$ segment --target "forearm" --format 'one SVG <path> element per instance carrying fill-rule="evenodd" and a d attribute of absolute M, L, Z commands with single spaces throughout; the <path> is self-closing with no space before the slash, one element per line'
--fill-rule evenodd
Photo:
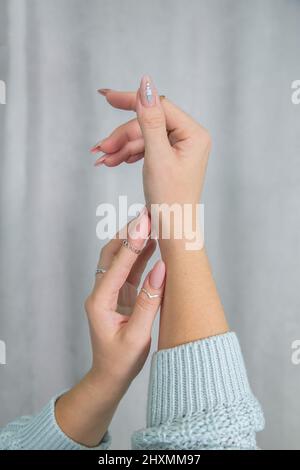
<path fill-rule="evenodd" d="M 186 240 L 176 240 L 172 237 L 159 240 L 161 252 L 167 268 L 166 286 L 161 314 L 158 351 L 153 356 L 151 369 L 148 400 L 147 428 L 135 433 L 132 441 L 134 449 L 256 449 L 256 432 L 264 427 L 264 418 L 259 404 L 251 391 L 237 337 L 233 332 L 229 332 L 224 312 L 211 271 L 205 249 L 186 250 Z"/>
<path fill-rule="evenodd" d="M 172 239 L 159 241 L 162 257 L 166 264 L 167 272 L 164 300 L 161 311 L 159 342 L 159 349 L 168 348 L 199 339 L 227 332 L 228 328 L 224 312 L 211 271 L 207 255 L 204 248 L 197 250 L 187 250 L 185 240 L 176 240 Z"/>
<path fill-rule="evenodd" d="M 68 392 L 56 396 L 41 410 L 33 416 L 23 416 L 10 423 L 0 430 L 0 450 L 87 450 L 92 447 L 98 450 L 109 449 L 111 439 L 107 429 L 113 408 L 111 398 L 115 389 L 108 390 L 105 383 L 95 391 L 89 373 L 81 382 Z M 106 402 L 108 407 L 105 407 L 105 400 L 103 392 L 107 394 Z"/>
<path fill-rule="evenodd" d="M 116 409 L 125 391 L 115 383 L 110 384 L 108 377 L 102 378 L 94 376 L 93 372 L 89 372 L 77 385 L 58 399 L 56 403 L 55 412 L 56 419 L 58 424 L 64 433 L 76 442 L 87 447 L 93 447 L 98 446 L 106 432 Z"/>

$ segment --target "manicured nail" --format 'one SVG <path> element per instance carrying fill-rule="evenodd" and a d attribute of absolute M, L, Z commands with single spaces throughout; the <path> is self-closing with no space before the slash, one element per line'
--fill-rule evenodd
<path fill-rule="evenodd" d="M 98 89 L 97 92 L 104 96 L 106 95 L 109 90 L 110 92 L 110 89 L 108 88 L 100 88 L 102 89 Z"/>
<path fill-rule="evenodd" d="M 146 206 L 143 206 L 141 210 L 137 212 L 137 214 L 135 218 L 136 219 L 147 211 L 146 208 Z"/>
<path fill-rule="evenodd" d="M 166 269 L 165 267 L 165 263 L 163 261 L 159 260 L 154 266 L 150 274 L 149 279 L 150 286 L 155 289 L 160 289 L 162 286 L 164 282 Z"/>
<path fill-rule="evenodd" d="M 94 162 L 94 166 L 99 166 L 105 163 L 106 159 L 106 155 L 103 156 L 99 158 Z"/>
<path fill-rule="evenodd" d="M 142 101 L 143 106 L 148 107 L 154 106 L 156 103 L 156 99 L 157 93 L 154 84 L 152 80 L 148 75 L 144 75 L 141 80 L 139 91 L 140 95 L 141 103 Z"/>
<path fill-rule="evenodd" d="M 149 219 L 148 214 L 146 208 L 144 208 L 140 213 L 137 218 L 133 219 L 129 224 L 128 229 L 128 234 L 132 240 L 140 239 L 145 240 L 148 236 L 150 227 L 149 224 Z"/>
<path fill-rule="evenodd" d="M 99 142 L 93 146 L 90 150 L 90 152 L 95 153 L 99 152 L 100 150 L 101 152 L 101 147 L 102 141 Z"/>

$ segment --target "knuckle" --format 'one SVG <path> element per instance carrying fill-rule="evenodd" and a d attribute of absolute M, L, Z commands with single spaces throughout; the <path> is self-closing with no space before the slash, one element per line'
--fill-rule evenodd
<path fill-rule="evenodd" d="M 104 298 L 102 289 L 98 286 L 97 289 L 92 291 L 85 300 L 84 303 L 84 308 L 88 318 L 90 318 L 96 315 L 97 317 L 102 311 L 104 307 L 105 309 L 106 303 L 105 298 Z"/>
<path fill-rule="evenodd" d="M 142 311 L 146 311 L 145 312 L 150 310 L 152 306 L 151 303 L 150 299 L 149 299 L 144 295 L 141 293 L 137 298 L 136 302 L 136 306 Z"/>
<path fill-rule="evenodd" d="M 203 141 L 205 145 L 206 148 L 210 150 L 212 146 L 212 139 L 211 135 L 208 130 L 205 129 L 203 132 Z"/>
<path fill-rule="evenodd" d="M 156 129 L 161 127 L 164 123 L 164 117 L 160 110 L 154 109 L 150 112 L 145 114 L 143 120 L 144 126 L 150 129 Z"/>
<path fill-rule="evenodd" d="M 88 313 L 94 310 L 95 306 L 94 305 L 95 303 L 92 295 L 90 294 L 86 299 L 84 303 L 84 307 L 87 314 Z"/>
<path fill-rule="evenodd" d="M 87 314 L 89 315 L 99 311 L 99 306 L 103 305 L 102 304 L 101 300 L 102 296 L 101 291 L 98 287 L 97 292 L 93 290 L 86 299 L 84 303 L 84 307 Z"/>
<path fill-rule="evenodd" d="M 212 139 L 210 134 L 208 130 L 199 125 L 198 124 L 195 130 L 195 138 L 200 145 L 206 150 L 210 151 L 211 149 L 212 143 Z"/>
<path fill-rule="evenodd" d="M 108 243 L 102 247 L 100 254 L 100 256 L 105 255 L 109 252 L 110 248 L 109 243 Z"/>
<path fill-rule="evenodd" d="M 116 256 L 115 256 L 112 262 L 112 269 L 116 272 L 117 272 L 120 277 L 122 277 L 126 278 L 132 266 L 133 262 L 132 257 L 130 256 L 125 256 L 121 257 L 122 253 L 120 253 Z M 126 249 L 128 248 L 123 248 Z"/>

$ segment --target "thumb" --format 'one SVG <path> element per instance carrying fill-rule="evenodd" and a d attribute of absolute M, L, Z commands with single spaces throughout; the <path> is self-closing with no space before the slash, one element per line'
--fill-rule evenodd
<path fill-rule="evenodd" d="M 136 300 L 136 303 L 128 324 L 128 329 L 135 335 L 139 337 L 146 335 L 151 335 L 151 331 L 154 320 L 162 301 L 164 287 L 165 273 L 166 271 L 164 262 L 160 260 L 155 264 L 153 268 L 147 276 L 145 280 L 142 288 Z"/>
<path fill-rule="evenodd" d="M 157 155 L 161 157 L 161 153 L 164 148 L 170 148 L 166 127 L 166 119 L 163 107 L 162 107 L 158 93 L 152 79 L 148 76 L 144 75 L 141 80 L 140 86 L 136 96 L 136 109 L 138 121 L 139 122 L 144 139 L 146 154 Z"/>

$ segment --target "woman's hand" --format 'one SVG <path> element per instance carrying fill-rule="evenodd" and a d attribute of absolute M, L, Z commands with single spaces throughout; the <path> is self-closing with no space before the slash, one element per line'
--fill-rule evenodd
<path fill-rule="evenodd" d="M 159 296 L 150 300 L 142 290 L 136 298 L 136 290 L 148 260 L 155 248 L 156 240 L 149 239 L 143 251 L 138 255 L 130 249 L 122 244 L 122 240 L 117 238 L 113 240 L 105 246 L 101 253 L 98 266 L 107 270 L 105 274 L 97 274 L 93 290 L 85 302 L 85 306 L 88 317 L 92 341 L 93 357 L 92 371 L 96 376 L 109 377 L 125 391 L 132 380 L 140 371 L 147 357 L 150 348 L 152 324 L 161 302 L 165 272 L 165 267 L 163 261 L 158 261 L 146 278 L 143 287 L 149 292 Z M 142 248 L 149 234 L 150 224 L 146 207 L 141 214 L 129 226 L 128 244 L 138 250 Z"/>
<path fill-rule="evenodd" d="M 108 89 L 100 91 L 111 105 L 117 108 L 136 111 L 137 118 L 119 127 L 108 137 L 94 147 L 93 152 L 102 151 L 106 153 L 96 161 L 96 165 L 116 166 L 122 162 L 133 163 L 144 156 L 144 187 L 147 204 L 167 204 L 170 210 L 173 204 L 181 205 L 181 209 L 185 210 L 184 204 L 188 204 L 192 218 L 192 227 L 181 226 L 181 239 L 177 240 L 170 224 L 169 238 L 163 238 L 162 231 L 158 233 L 159 242 L 162 256 L 166 264 L 168 273 L 166 281 L 164 300 L 160 318 L 159 348 L 167 348 L 227 331 L 228 327 L 212 275 L 204 248 L 197 204 L 200 200 L 211 143 L 209 134 L 203 127 L 165 98 L 160 99 L 151 79 L 146 76 L 141 79 L 140 87 L 137 93 L 120 92 Z M 190 243 L 191 238 L 186 235 L 186 227 L 196 242 Z"/>
<path fill-rule="evenodd" d="M 115 91 L 108 89 L 102 91 L 109 103 L 116 108 L 136 111 L 137 117 L 114 130 L 111 135 L 94 146 L 91 150 L 95 153 L 101 151 L 105 153 L 94 163 L 97 165 L 116 166 L 123 162 L 133 163 L 144 157 L 144 166 L 143 170 L 144 182 L 144 188 L 147 205 L 165 203 L 170 204 L 177 203 L 182 204 L 186 203 L 195 204 L 199 202 L 211 145 L 210 137 L 207 131 L 193 119 L 165 98 L 160 99 L 156 89 L 150 77 L 144 76 L 141 81 L 140 87 L 137 93 Z"/>
<path fill-rule="evenodd" d="M 136 296 L 136 290 L 147 263 L 155 248 L 155 240 L 148 240 L 146 246 L 142 249 L 149 234 L 150 225 L 147 211 L 145 208 L 139 216 L 128 225 L 128 245 L 124 246 L 120 237 L 110 241 L 102 250 L 98 266 L 107 271 L 96 275 L 94 288 L 85 303 L 90 328 L 93 357 L 91 370 L 75 387 L 57 400 L 56 407 L 56 418 L 63 431 L 76 441 L 87 446 L 95 446 L 100 442 L 106 431 L 119 402 L 132 381 L 142 368 L 149 352 L 151 341 L 151 332 L 154 319 L 160 305 L 164 287 L 165 267 L 163 261 L 158 261 L 145 279 L 143 287 L 150 295 L 142 291 Z M 135 250 L 142 250 L 139 256 Z"/>

